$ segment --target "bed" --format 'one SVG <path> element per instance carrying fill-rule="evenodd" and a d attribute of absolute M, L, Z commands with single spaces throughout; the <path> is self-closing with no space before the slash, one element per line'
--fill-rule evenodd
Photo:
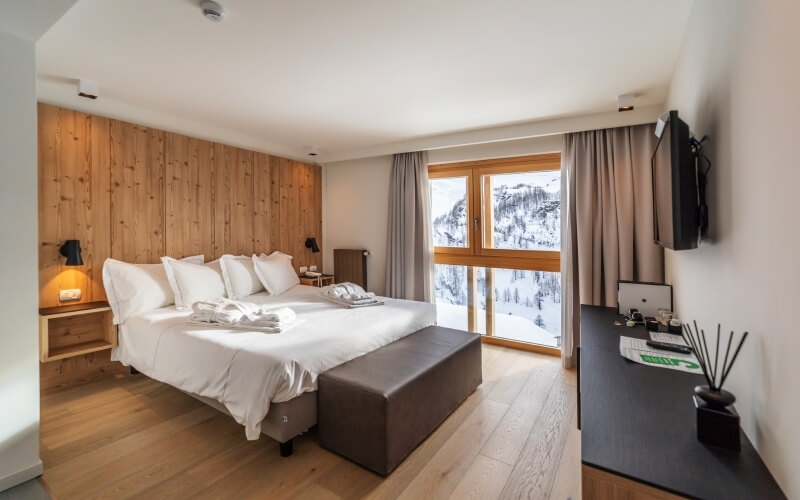
<path fill-rule="evenodd" d="M 112 358 L 150 377 L 175 387 L 228 414 L 245 427 L 247 439 L 257 439 L 262 432 L 282 443 L 288 443 L 288 450 L 282 446 L 282 454 L 291 453 L 291 439 L 316 423 L 316 393 L 318 376 L 325 371 L 434 324 L 436 315 L 434 304 L 386 298 L 383 306 L 349 309 L 332 303 L 323 297 L 318 287 L 298 285 L 277 297 L 259 293 L 242 300 L 262 304 L 292 307 L 301 323 L 280 334 L 191 326 L 187 324 L 188 312 L 179 311 L 173 306 L 148 311 L 132 317 L 119 327 L 118 344 L 112 351 Z"/>

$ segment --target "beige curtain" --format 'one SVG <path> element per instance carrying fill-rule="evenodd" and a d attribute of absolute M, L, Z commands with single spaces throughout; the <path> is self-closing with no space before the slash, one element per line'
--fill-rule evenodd
<path fill-rule="evenodd" d="M 617 307 L 617 280 L 629 280 L 662 282 L 664 278 L 663 249 L 653 242 L 653 209 L 650 159 L 657 143 L 653 124 L 565 134 L 562 161 L 562 233 L 561 266 L 563 290 L 562 303 L 562 356 L 565 367 L 572 366 L 580 332 L 580 304 L 586 304 Z"/>
<path fill-rule="evenodd" d="M 432 227 L 430 215 L 429 186 L 426 152 L 414 152 L 394 155 L 390 182 L 386 277 L 386 296 L 411 300 L 433 302 L 433 250 Z"/>

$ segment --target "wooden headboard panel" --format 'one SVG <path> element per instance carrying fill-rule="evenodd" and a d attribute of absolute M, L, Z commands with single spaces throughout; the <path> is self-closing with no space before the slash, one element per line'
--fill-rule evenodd
<path fill-rule="evenodd" d="M 156 263 L 164 254 L 178 258 L 203 253 L 208 262 L 226 253 L 247 255 L 278 250 L 294 256 L 295 267 L 315 265 L 321 268 L 321 253 L 314 253 L 304 247 L 305 238 L 313 236 L 321 243 L 321 167 L 45 104 L 39 104 L 39 251 L 40 307 L 59 306 L 58 289 L 82 288 L 82 302 L 105 300 L 101 270 L 106 257 L 137 263 Z M 84 266 L 67 268 L 57 249 L 65 239 L 80 239 Z"/>

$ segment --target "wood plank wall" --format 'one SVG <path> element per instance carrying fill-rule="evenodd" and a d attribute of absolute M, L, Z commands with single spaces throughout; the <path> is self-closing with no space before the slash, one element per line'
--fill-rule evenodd
<path fill-rule="evenodd" d="M 247 255 L 278 250 L 294 256 L 294 266 L 321 265 L 322 253 L 314 253 L 304 247 L 306 237 L 313 236 L 321 243 L 321 170 L 318 166 L 40 103 L 38 108 L 39 154 L 39 257 L 40 307 L 57 306 L 59 289 L 81 288 L 83 302 L 106 300 L 101 271 L 104 260 L 109 257 L 133 263 L 155 263 L 166 254 L 177 258 L 202 253 L 208 262 L 226 253 Z M 85 376 L 66 371 L 82 371 L 94 376 L 104 367 L 109 370 L 108 351 L 88 358 L 49 363 L 42 367 L 42 387 Z M 67 268 L 58 250 L 65 239 L 80 239 L 84 266 Z"/>

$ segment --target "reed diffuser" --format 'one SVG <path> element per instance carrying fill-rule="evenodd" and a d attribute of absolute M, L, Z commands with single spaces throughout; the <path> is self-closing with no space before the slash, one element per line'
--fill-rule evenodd
<path fill-rule="evenodd" d="M 734 331 L 730 332 L 721 366 L 719 365 L 721 349 L 721 325 L 718 324 L 716 342 L 712 343 L 713 357 L 704 330 L 698 328 L 696 321 L 694 321 L 694 332 L 688 324 L 683 325 L 683 338 L 693 349 L 708 385 L 699 385 L 694 388 L 694 401 L 697 412 L 697 423 L 698 439 L 703 442 L 736 451 L 740 450 L 739 416 L 732 405 L 736 399 L 734 395 L 722 388 L 731 370 L 748 335 L 746 331 L 740 338 L 731 356 L 731 349 L 734 344 Z"/>

